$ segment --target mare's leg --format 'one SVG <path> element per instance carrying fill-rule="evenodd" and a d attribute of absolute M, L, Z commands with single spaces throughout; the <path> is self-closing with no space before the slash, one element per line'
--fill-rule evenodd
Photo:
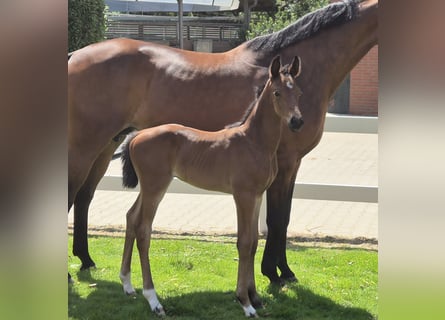
<path fill-rule="evenodd" d="M 256 311 L 253 305 L 261 306 L 261 302 L 259 298 L 256 290 L 254 274 L 254 257 L 256 252 L 258 240 L 258 215 L 261 202 L 261 196 L 255 195 L 248 193 L 234 193 L 234 197 L 237 209 L 237 216 L 238 232 L 237 247 L 239 255 L 239 259 L 237 285 L 236 294 L 238 299 L 242 306 L 246 316 L 251 317 L 257 317 Z"/>
<path fill-rule="evenodd" d="M 123 289 L 126 294 L 131 295 L 137 294 L 131 282 L 131 264 L 132 254 L 134 243 L 136 236 L 136 232 L 135 228 L 140 224 L 141 216 L 141 208 L 140 196 L 138 196 L 135 202 L 132 206 L 127 213 L 126 220 L 126 233 L 123 253 L 120 273 L 119 276 L 123 285 Z"/>
<path fill-rule="evenodd" d="M 80 143 L 75 145 L 77 147 L 69 146 L 68 157 L 68 213 L 73 204 L 77 194 L 82 185 L 87 177 L 90 170 L 95 160 L 96 156 L 94 150 L 88 150 L 88 148 L 83 148 L 84 144 Z M 74 282 L 68 272 L 68 283 Z M 74 252 L 74 245 L 73 250 Z"/>
<path fill-rule="evenodd" d="M 285 165 L 279 161 L 279 171 L 274 181 L 267 191 L 267 222 L 268 230 L 265 249 L 263 256 L 261 268 L 263 275 L 268 277 L 271 283 L 283 285 L 285 281 L 297 281 L 296 277 L 287 264 L 286 251 L 286 246 L 287 228 L 289 223 L 292 197 L 296 174 L 299 167 L 300 161 L 296 162 L 291 161 Z M 281 270 L 281 277 L 278 276 L 277 267 Z"/>
<path fill-rule="evenodd" d="M 98 184 L 105 173 L 115 150 L 125 138 L 125 136 L 121 136 L 117 141 L 112 140 L 102 152 L 95 161 L 89 173 L 87 178 L 78 192 L 74 201 L 74 221 L 73 244 L 73 254 L 79 257 L 82 263 L 81 270 L 87 269 L 91 267 L 95 267 L 95 262 L 90 258 L 88 247 L 88 210 Z"/>

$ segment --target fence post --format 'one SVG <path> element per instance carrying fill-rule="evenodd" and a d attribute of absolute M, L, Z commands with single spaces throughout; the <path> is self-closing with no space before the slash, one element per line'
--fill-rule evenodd
<path fill-rule="evenodd" d="M 177 0 L 178 4 L 178 32 L 179 48 L 182 49 L 183 49 L 184 46 L 183 41 L 183 0 Z"/>
<path fill-rule="evenodd" d="M 267 196 L 266 198 L 267 191 L 265 191 L 262 196 L 262 200 L 259 215 L 259 232 L 266 236 L 267 233 L 267 220 L 266 222 L 267 214 Z"/>

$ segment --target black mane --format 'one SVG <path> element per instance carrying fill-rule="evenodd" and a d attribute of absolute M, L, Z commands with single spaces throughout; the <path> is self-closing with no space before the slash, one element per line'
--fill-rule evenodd
<path fill-rule="evenodd" d="M 358 5 L 362 0 L 343 0 L 343 1 L 333 3 L 315 11 L 309 13 L 300 18 L 294 23 L 279 31 L 270 34 L 257 37 L 245 43 L 247 47 L 255 51 L 269 51 L 270 53 L 274 53 L 313 35 L 319 31 L 325 28 L 341 24 L 351 20 L 357 15 L 358 9 Z"/>

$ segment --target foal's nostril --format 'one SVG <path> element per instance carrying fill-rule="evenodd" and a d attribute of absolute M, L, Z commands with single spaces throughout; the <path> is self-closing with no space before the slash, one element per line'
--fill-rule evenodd
<path fill-rule="evenodd" d="M 303 126 L 304 122 L 302 118 L 298 118 L 294 116 L 290 119 L 289 125 L 290 129 L 294 131 L 298 130 Z"/>

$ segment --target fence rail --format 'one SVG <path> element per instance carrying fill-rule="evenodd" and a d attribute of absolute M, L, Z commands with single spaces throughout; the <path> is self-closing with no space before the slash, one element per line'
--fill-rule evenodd
<path fill-rule="evenodd" d="M 376 203 L 378 200 L 378 186 L 372 186 L 350 185 L 328 184 L 322 184 L 304 183 L 296 182 L 294 187 L 293 198 L 305 199 L 362 202 Z M 219 192 L 202 189 L 192 186 L 176 178 L 174 178 L 167 191 L 169 193 L 197 194 L 210 195 L 224 194 Z M 139 185 L 134 189 L 125 189 L 122 185 L 122 177 L 109 175 L 103 177 L 97 188 L 98 190 L 111 191 L 122 191 L 139 192 Z"/>
<path fill-rule="evenodd" d="M 177 41 L 179 27 L 176 19 L 161 17 L 150 17 L 144 20 L 140 19 L 131 19 L 128 17 L 110 17 L 109 19 L 106 34 L 107 39 L 125 37 L 142 40 L 151 41 Z M 243 24 L 239 21 L 233 21 L 213 19 L 213 21 L 203 18 L 197 19 L 184 19 L 183 34 L 184 39 L 190 40 L 205 39 L 210 39 L 220 41 L 237 41 L 239 38 L 239 34 Z"/>
<path fill-rule="evenodd" d="M 293 198 L 304 199 L 341 201 L 359 202 L 378 203 L 378 186 L 346 185 L 334 184 L 304 183 L 296 182 L 294 187 Z M 376 133 L 378 117 L 362 117 L 343 115 L 336 115 L 328 114 L 325 123 L 325 131 L 334 132 Z M 170 185 L 167 191 L 169 193 L 216 195 L 222 193 L 197 188 L 175 178 Z M 130 190 L 122 187 L 122 177 L 109 175 L 103 177 L 97 188 L 98 190 L 115 191 L 139 191 L 139 187 Z M 261 208 L 259 225 L 260 232 L 267 233 L 266 218 L 266 209 L 264 196 Z"/>

